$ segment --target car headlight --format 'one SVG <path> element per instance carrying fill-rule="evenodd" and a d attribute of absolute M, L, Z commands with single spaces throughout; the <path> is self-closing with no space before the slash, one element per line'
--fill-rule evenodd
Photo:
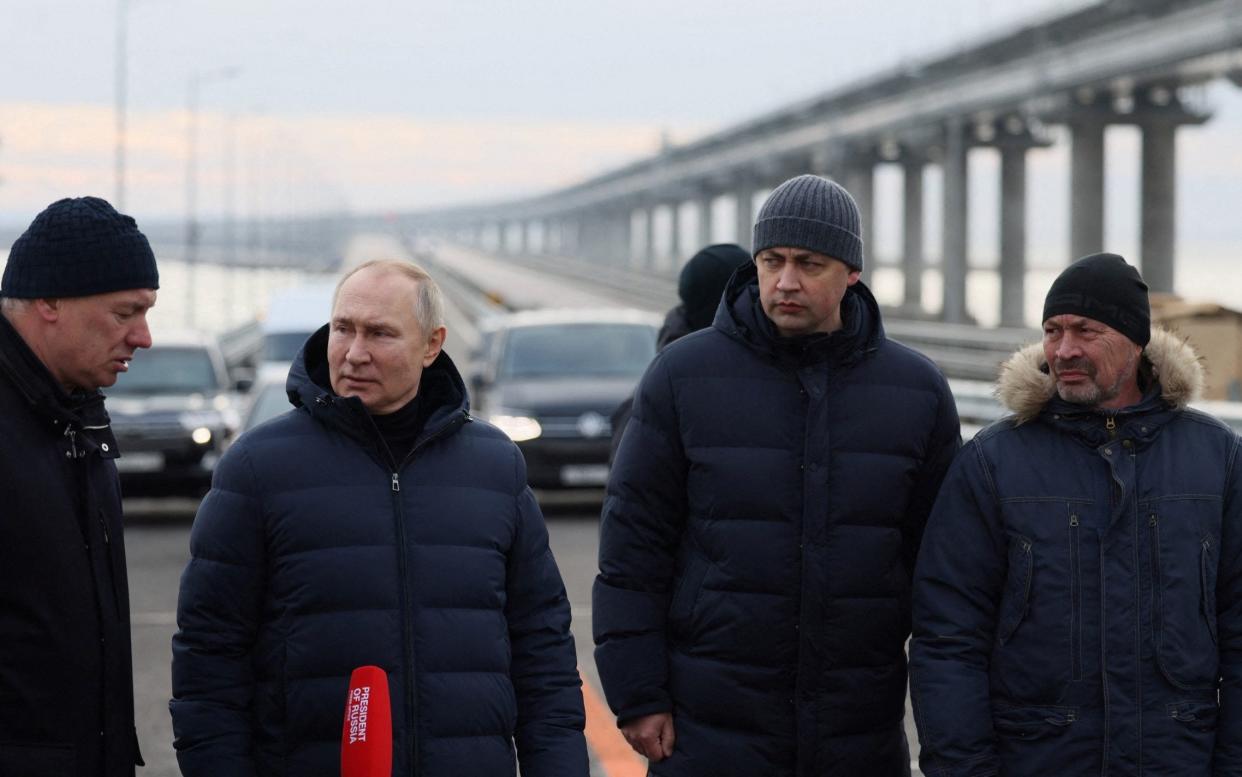
<path fill-rule="evenodd" d="M 500 410 L 489 415 L 488 421 L 505 433 L 514 443 L 538 438 L 542 433 L 542 429 L 536 418 L 511 410 Z"/>
<path fill-rule="evenodd" d="M 212 439 L 212 433 L 210 429 L 204 426 L 201 426 L 194 429 L 191 434 L 191 439 L 197 444 L 202 445 L 206 445 L 210 443 Z"/>

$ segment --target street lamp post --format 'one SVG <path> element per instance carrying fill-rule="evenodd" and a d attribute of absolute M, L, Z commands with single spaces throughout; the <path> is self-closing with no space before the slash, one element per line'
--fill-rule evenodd
<path fill-rule="evenodd" d="M 197 219 L 197 131 L 198 109 L 201 88 L 204 84 L 232 79 L 240 72 L 238 68 L 231 67 L 210 71 L 192 73 L 188 81 L 187 98 L 186 221 L 185 235 L 186 295 L 186 322 L 191 329 L 197 325 L 197 312 L 195 304 L 196 269 L 199 238 L 199 225 Z"/>
<path fill-rule="evenodd" d="M 128 0 L 117 0 L 115 70 L 115 191 L 115 207 L 123 212 L 125 208 L 126 119 L 127 103 L 127 50 Z"/>

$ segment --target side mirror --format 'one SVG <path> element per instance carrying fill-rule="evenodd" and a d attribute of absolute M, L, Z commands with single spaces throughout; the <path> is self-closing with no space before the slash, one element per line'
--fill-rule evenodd
<path fill-rule="evenodd" d="M 239 393 L 248 393 L 253 386 L 255 381 L 255 374 L 253 370 L 243 369 L 234 370 L 233 381 L 233 390 Z"/>

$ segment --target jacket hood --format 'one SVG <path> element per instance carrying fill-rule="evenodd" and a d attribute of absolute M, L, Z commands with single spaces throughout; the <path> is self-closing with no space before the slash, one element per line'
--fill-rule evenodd
<path fill-rule="evenodd" d="M 1161 389 L 1161 398 L 1170 406 L 1181 409 L 1197 399 L 1203 390 L 1205 379 L 1200 357 L 1186 341 L 1158 326 L 1152 330 L 1151 340 L 1142 353 L 1152 368 L 1153 374 Z M 1055 381 L 1049 374 L 1041 343 L 1034 343 L 1019 350 L 1001 366 L 996 394 L 1004 406 L 1014 413 L 1019 424 L 1033 420 L 1056 395 Z"/>
<path fill-rule="evenodd" d="M 286 383 L 286 391 L 292 406 L 305 409 L 317 420 L 354 438 L 370 443 L 376 441 L 378 433 L 361 401 L 355 397 L 340 397 L 332 390 L 326 352 L 330 326 L 325 324 L 308 339 L 293 361 Z M 443 349 L 434 362 L 422 372 L 418 394 L 422 401 L 429 402 L 427 421 L 419 440 L 439 434 L 447 427 L 459 424 L 468 419 L 468 400 L 464 381 L 448 354 Z"/>
<path fill-rule="evenodd" d="M 731 277 L 716 313 L 712 326 L 725 334 L 775 358 L 803 363 L 827 361 L 843 364 L 859 360 L 878 348 L 885 338 L 879 306 L 868 287 L 860 281 L 848 287 L 841 304 L 843 327 L 835 332 L 783 337 L 763 310 L 760 299 L 756 265 L 752 262 L 739 267 Z"/>

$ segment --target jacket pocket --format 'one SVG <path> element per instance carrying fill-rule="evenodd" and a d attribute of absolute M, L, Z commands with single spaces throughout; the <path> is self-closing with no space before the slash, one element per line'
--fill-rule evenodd
<path fill-rule="evenodd" d="M 1167 704 L 1167 709 L 1171 718 L 1185 726 L 1189 730 L 1199 732 L 1211 732 L 1216 730 L 1218 707 L 1214 701 L 1186 701 Z"/>
<path fill-rule="evenodd" d="M 674 592 L 669 611 L 669 622 L 673 627 L 687 632 L 701 588 L 709 566 L 707 561 L 696 551 L 691 549 L 687 555 L 687 561 Z"/>
<path fill-rule="evenodd" d="M 1081 602 L 1082 596 L 1080 566 L 1080 519 L 1072 504 L 1069 509 L 1069 530 L 1070 598 L 1070 646 L 1071 680 L 1076 682 L 1081 679 L 1081 635 L 1082 631 L 1081 620 Z"/>
<path fill-rule="evenodd" d="M 1049 706 L 1014 706 L 999 704 L 993 704 L 993 726 L 998 737 L 1021 741 L 1035 741 L 1059 736 L 1078 720 L 1078 711 L 1076 707 Z"/>
<path fill-rule="evenodd" d="M 0 742 L 0 777 L 73 777 L 76 773 L 76 760 L 75 749 L 72 744 L 28 744 Z"/>
<path fill-rule="evenodd" d="M 1201 608 L 1204 617 L 1211 637 L 1214 644 L 1218 644 L 1216 601 L 1215 589 L 1216 569 L 1213 540 L 1210 536 L 1201 540 L 1200 568 Z"/>
<path fill-rule="evenodd" d="M 1033 565 L 1031 540 L 1021 535 L 1012 535 L 1009 544 L 1007 577 L 995 636 L 1002 646 L 1010 639 L 1020 624 L 1026 613 L 1028 605 Z"/>
<path fill-rule="evenodd" d="M 1152 637 L 1157 663 L 1163 675 L 1174 687 L 1184 690 L 1206 690 L 1216 688 L 1219 657 L 1215 599 L 1216 567 L 1215 538 L 1211 534 L 1204 536 L 1187 514 L 1175 512 L 1166 515 L 1152 511 L 1148 518 L 1151 577 Z"/>

